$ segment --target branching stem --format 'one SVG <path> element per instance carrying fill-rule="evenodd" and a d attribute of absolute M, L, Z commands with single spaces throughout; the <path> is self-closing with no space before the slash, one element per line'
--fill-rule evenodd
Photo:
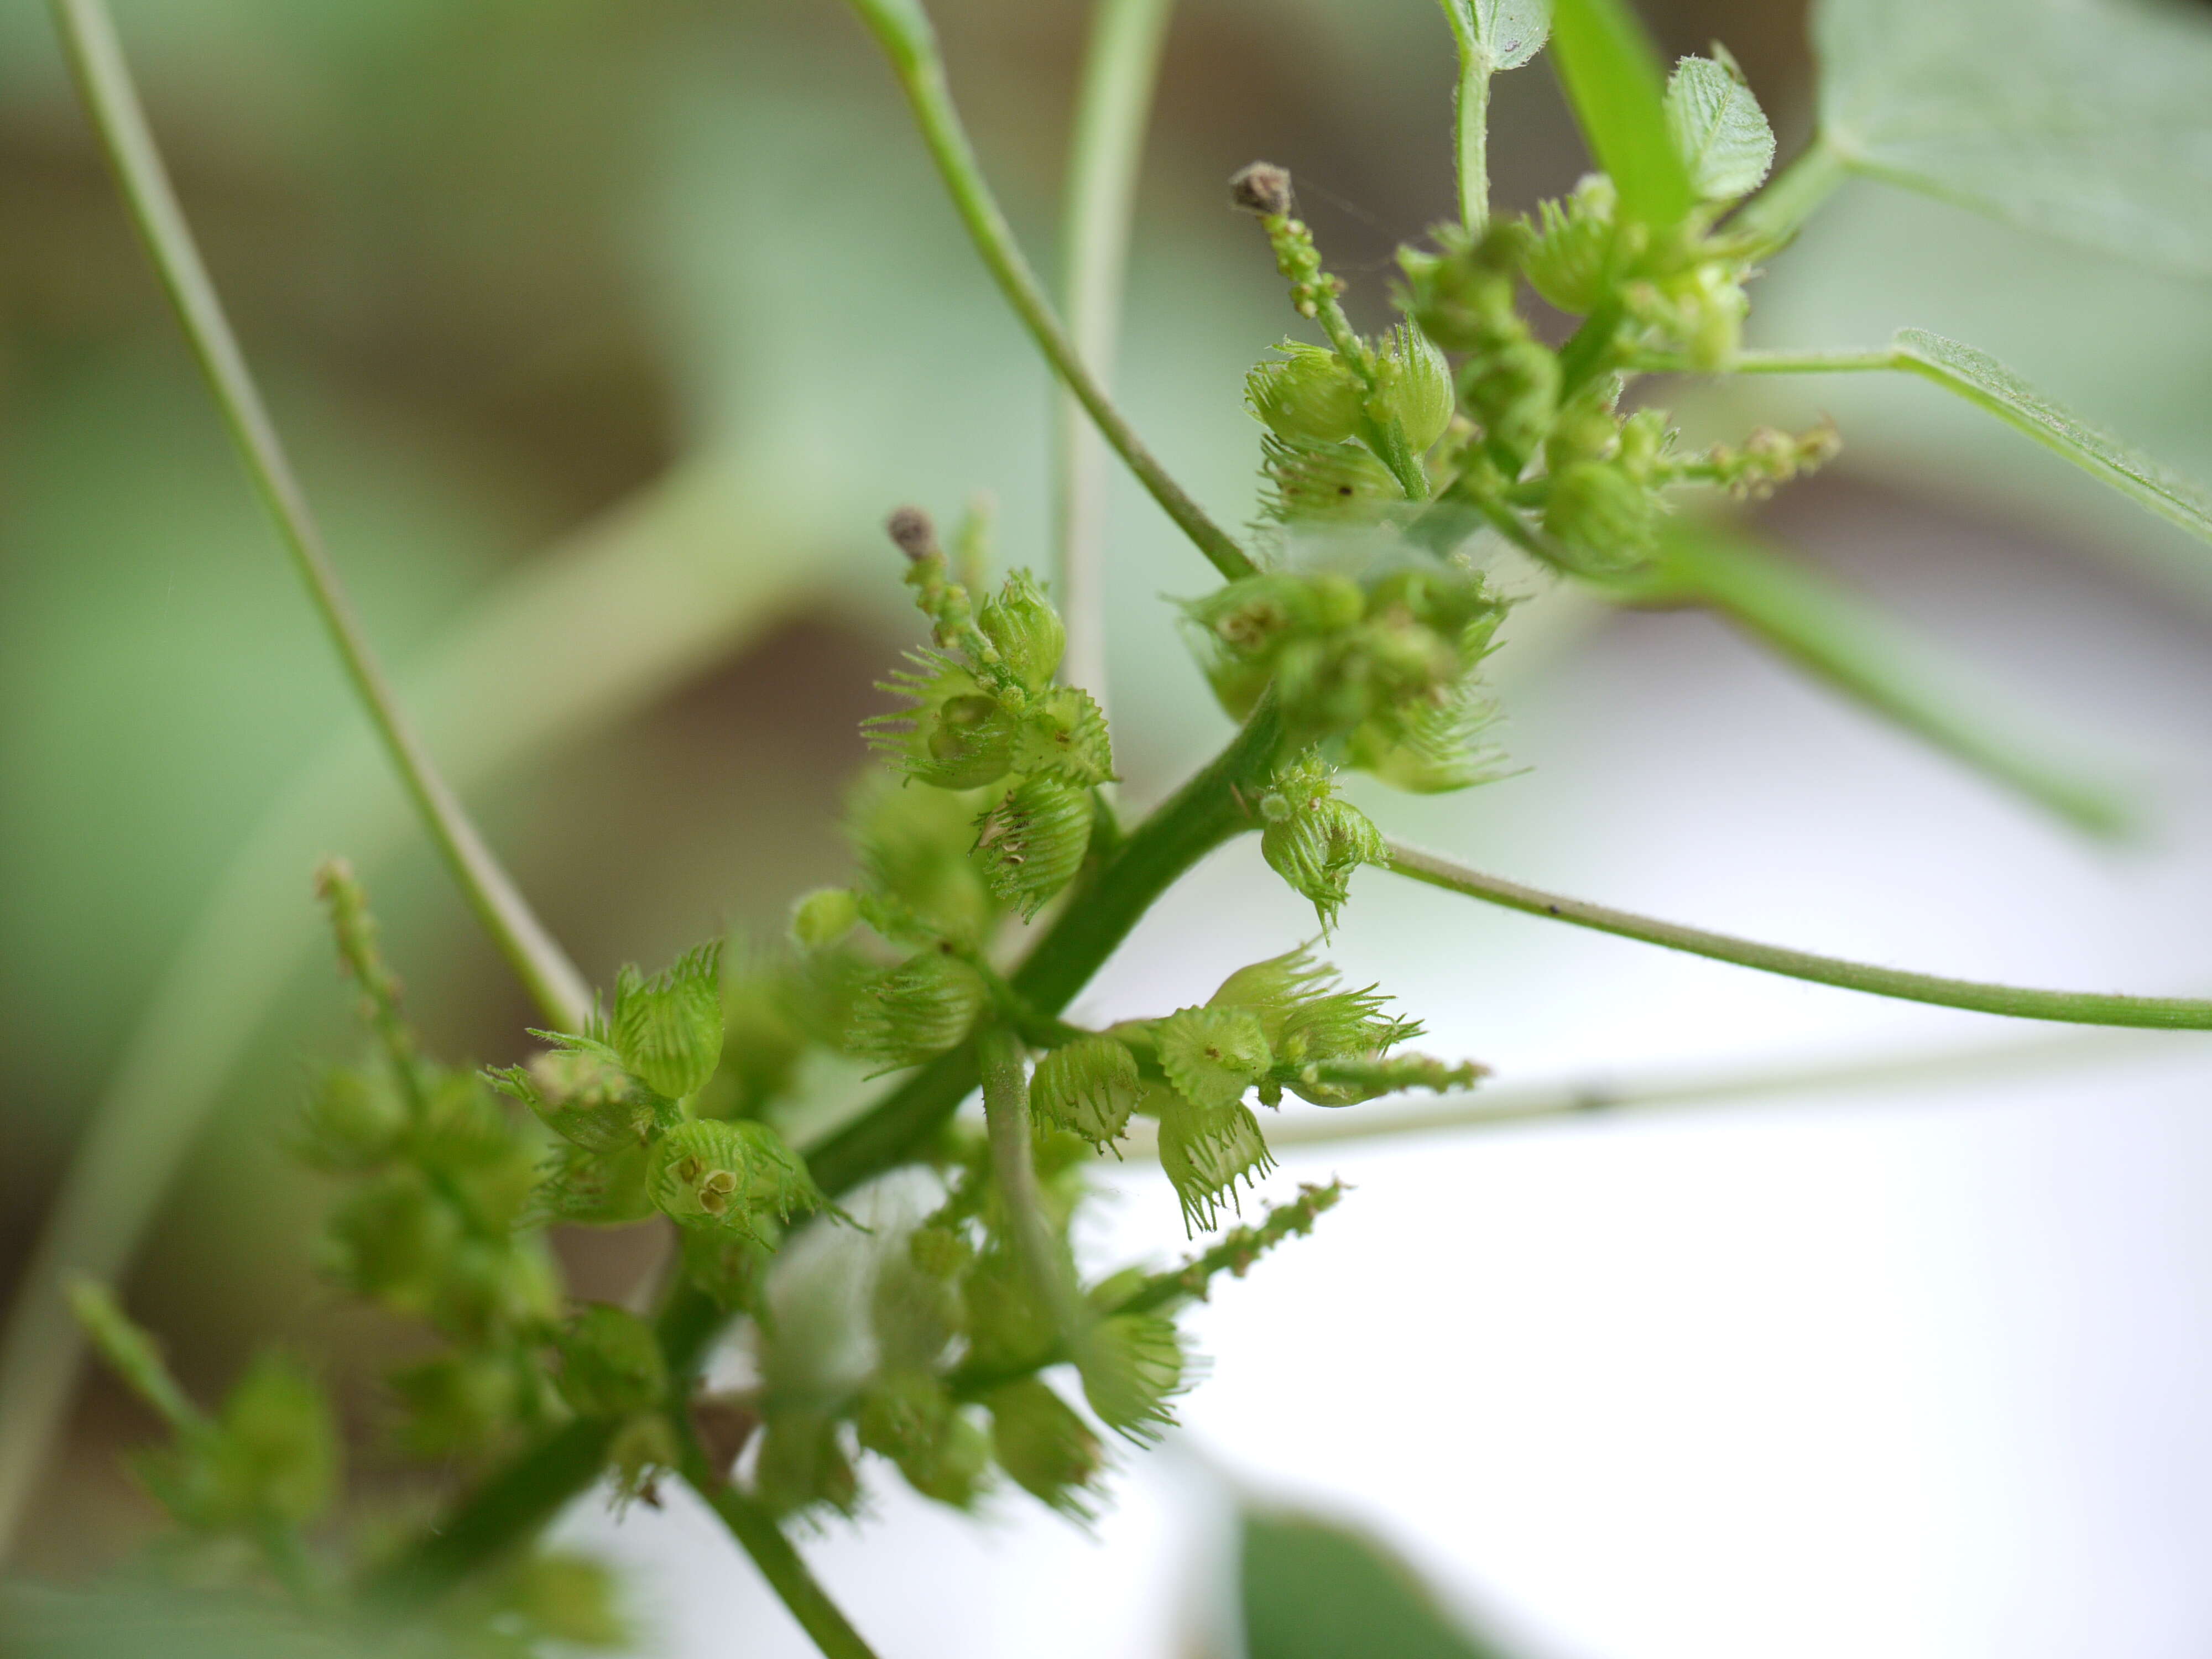
<path fill-rule="evenodd" d="M 1763 971 L 1872 994 L 2014 1018 L 2086 1024 L 2167 1030 L 2212 1030 L 2212 1000 L 2044 990 L 1948 978 L 1830 957 L 1676 924 L 1556 895 L 1470 869 L 1439 856 L 1391 842 L 1386 867 L 1418 881 L 1522 912 Z"/>
<path fill-rule="evenodd" d="M 580 1029 L 592 1001 L 586 982 L 531 909 L 446 783 L 403 709 L 360 623 L 210 282 L 153 138 L 104 0 L 52 0 L 52 12 L 85 106 L 133 220 L 228 429 L 343 665 L 344 671 L 428 830 L 476 914 L 548 1018 L 561 1029 Z"/>
<path fill-rule="evenodd" d="M 976 249 L 1002 293 L 1052 368 L 1152 497 L 1224 576 L 1232 579 L 1255 573 L 1249 556 L 1160 465 L 1091 373 L 1057 318 L 1043 289 L 1023 253 L 988 183 L 951 97 L 933 30 L 916 0 L 851 0 L 883 48 L 913 108 L 921 133 Z"/>

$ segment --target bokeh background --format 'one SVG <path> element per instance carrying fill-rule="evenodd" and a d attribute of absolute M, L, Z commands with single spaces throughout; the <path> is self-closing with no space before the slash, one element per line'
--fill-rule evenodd
<path fill-rule="evenodd" d="M 1240 1499 L 1297 1504 L 1371 1528 L 1512 1652 L 1568 1659 L 2201 1655 L 2212 1646 L 2212 1049 L 2193 1037 L 2078 1038 L 1775 981 L 1508 915 L 1366 876 L 1336 952 L 1502 1080 L 1619 1090 L 1778 1066 L 1983 1054 L 1887 1087 L 1728 1094 L 1676 1109 L 1291 1152 L 1278 1183 L 1342 1173 L 1358 1189 L 1319 1232 L 1200 1311 L 1214 1374 L 1093 1535 L 1012 1501 L 973 1528 L 883 1486 L 871 1522 L 808 1547 L 861 1625 L 899 1656 L 1233 1654 L 1227 1517 Z M 725 927 L 774 930 L 792 893 L 845 873 L 831 823 L 881 672 L 915 632 L 877 526 L 890 505 L 996 496 L 1006 560 L 1044 558 L 1048 384 L 957 232 L 874 52 L 842 6 L 722 0 L 116 0 L 185 201 L 373 629 L 498 847 L 589 973 L 662 957 Z M 369 1458 L 388 1331 L 317 1289 L 307 1247 L 324 1194 L 276 1145 L 306 1067 L 350 1041 L 307 884 L 318 854 L 362 863 L 431 1042 L 447 1054 L 510 1058 L 530 1012 L 408 826 L 195 379 L 76 111 L 40 7 L 0 10 L 0 1284 L 14 1281 L 94 1106 L 116 1091 L 218 1099 L 125 1285 L 191 1386 L 212 1392 L 268 1332 L 325 1355 Z M 1524 880 L 1760 938 L 1975 977 L 2201 995 L 2212 980 L 2212 560 L 2166 529 L 1920 383 L 1778 382 L 1698 398 L 1698 422 L 1835 415 L 1844 459 L 1760 513 L 1764 525 L 1924 633 L 2038 744 L 2130 793 L 2142 828 L 2124 845 L 2092 844 L 1871 720 L 1698 615 L 1616 615 L 1547 594 L 1497 660 L 1518 777 L 1461 798 L 1366 801 L 1387 828 Z M 1448 212 L 1449 42 L 1429 0 L 1188 0 L 1176 23 L 1146 168 L 1121 380 L 1139 428 L 1219 516 L 1250 512 L 1257 448 L 1239 380 L 1287 320 L 1265 249 L 1222 200 L 1226 174 L 1258 155 L 1287 164 L 1360 315 L 1382 316 L 1389 249 Z M 2212 308 L 2204 289 L 2057 247 L 1912 198 L 1854 184 L 1755 289 L 1757 343 L 1869 345 L 1912 323 L 1972 341 L 2187 472 L 2212 477 Z M 956 88 L 1019 229 L 1047 264 L 1085 9 L 1074 0 L 941 0 Z M 1148 503 L 1117 480 L 1110 586 L 1116 740 L 1132 798 L 1155 799 L 1226 732 L 1159 601 L 1211 580 Z M 1146 925 L 1079 1007 L 1104 1019 L 1188 1001 L 1312 927 L 1246 845 L 1222 854 Z M 723 1539 L 679 1502 L 617 1526 L 591 1505 L 563 1526 L 634 1564 L 653 1652 L 801 1654 L 804 1641 Z M 153 1520 L 115 1461 L 150 1425 L 97 1377 L 82 1389 L 19 1565 L 78 1577 L 127 1552 Z M 1802 9 L 1771 0 L 1680 0 L 1644 9 L 1670 51 L 1732 48 L 1793 149 L 1810 119 Z M 1565 190 L 1586 165 L 1546 69 L 1500 82 L 1492 152 L 1504 204 Z M 1168 1257 L 1183 1242 L 1164 1182 L 1122 1173 L 1096 1248 Z M 587 1294 L 622 1294 L 646 1252 L 608 1243 L 569 1252 Z"/>

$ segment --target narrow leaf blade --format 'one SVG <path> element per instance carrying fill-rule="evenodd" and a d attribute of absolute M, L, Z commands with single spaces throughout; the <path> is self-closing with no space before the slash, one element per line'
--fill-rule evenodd
<path fill-rule="evenodd" d="M 2212 276 L 2212 27 L 2179 6 L 2155 8 L 2110 0 L 1817 0 L 1812 21 L 1820 68 L 1820 119 L 1826 142 L 1856 169 L 2039 231 L 2171 268 Z"/>
<path fill-rule="evenodd" d="M 1509 1659 L 1505 1650 L 1464 1629 L 1443 1612 L 1410 1568 L 1379 1541 L 1341 1525 L 1307 1516 L 1248 1510 L 1243 1520 L 1240 1584 L 1248 1659 L 1338 1659 L 1352 1654 L 1389 1656 L 1390 1659 Z"/>
<path fill-rule="evenodd" d="M 1984 683 L 1864 600 L 1808 565 L 1712 526 L 1677 521 L 1662 537 L 1661 551 L 1670 597 L 1703 603 L 1859 705 L 2089 834 L 2110 837 L 2131 830 L 2136 816 L 2117 789 L 2051 754 L 2049 744 L 2023 733 L 2007 713 L 2015 700 Z"/>
<path fill-rule="evenodd" d="M 2132 498 L 2151 512 L 2203 540 L 2212 543 L 2212 496 L 2039 392 L 2002 363 L 1976 349 L 1924 331 L 1907 328 L 1896 336 L 1893 348 L 1898 367 L 1917 374 L 1977 404 L 2049 449 Z"/>
<path fill-rule="evenodd" d="M 1752 91 L 1733 64 L 1693 56 L 1681 59 L 1668 82 L 1665 106 L 1674 142 L 1688 170 L 1692 190 L 1699 199 L 1710 202 L 1731 202 L 1750 194 L 1765 180 L 1774 160 L 1776 142 L 1772 129 Z"/>
<path fill-rule="evenodd" d="M 1551 21 L 1551 0 L 1473 0 L 1472 17 L 1474 37 L 1488 56 L 1493 74 L 1521 67 L 1534 58 L 1547 40 Z"/>
<path fill-rule="evenodd" d="M 1671 228 L 1687 216 L 1694 200 L 1689 172 L 1673 141 L 1665 104 L 1664 81 L 1656 50 L 1625 0 L 1555 0 L 1553 24 L 1554 55 L 1563 83 L 1598 165 L 1613 179 L 1625 216 L 1659 228 Z"/>

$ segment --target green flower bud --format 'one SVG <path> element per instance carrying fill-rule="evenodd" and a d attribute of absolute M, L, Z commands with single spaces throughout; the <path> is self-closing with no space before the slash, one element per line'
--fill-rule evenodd
<path fill-rule="evenodd" d="M 1258 1017 L 1267 1035 L 1278 1073 L 1321 1058 L 1366 1057 L 1419 1033 L 1417 1023 L 1385 1017 L 1381 1012 L 1386 1000 L 1371 986 L 1356 990 L 1341 989 L 1335 969 L 1314 958 L 1307 946 L 1238 970 L 1224 981 L 1206 1006 L 1244 1007 Z"/>
<path fill-rule="evenodd" d="M 877 979 L 856 1006 L 848 1046 L 855 1054 L 876 1060 L 890 1069 L 920 1064 L 961 1042 L 989 1002 L 989 993 L 981 977 L 964 961 L 938 950 L 924 951 Z"/>
<path fill-rule="evenodd" d="M 1114 776 L 1110 739 L 1104 715 L 1090 695 L 1077 687 L 1060 686 L 1030 702 L 1018 723 L 1012 758 L 1013 769 L 1027 775 L 1052 777 L 1075 787 L 1089 787 L 1111 781 Z"/>
<path fill-rule="evenodd" d="M 981 819 L 975 855 L 993 893 L 1027 919 L 1067 886 L 1079 870 L 1088 849 L 1094 818 L 1094 805 L 1089 792 L 1048 776 L 1029 778 L 994 806 Z"/>
<path fill-rule="evenodd" d="M 523 1220 L 531 1224 L 556 1223 L 586 1226 L 619 1226 L 641 1220 L 655 1212 L 644 1183 L 649 1151 L 639 1143 L 614 1152 L 599 1152 L 569 1144 L 556 1148 L 538 1171 L 538 1182 Z"/>
<path fill-rule="evenodd" d="M 803 1163 L 774 1129 L 757 1121 L 692 1121 L 669 1131 L 654 1146 L 647 1170 L 647 1188 L 657 1207 L 683 1226 L 723 1231 L 762 1243 L 769 1242 L 763 1229 L 770 1219 L 780 1224 L 826 1207 L 828 1202 Z"/>
<path fill-rule="evenodd" d="M 341 1465 L 340 1443 L 330 1403 L 324 1389 L 294 1362 L 279 1354 L 265 1352 L 255 1359 L 227 1396 L 207 1456 L 208 1489 L 216 1510 L 240 1522 L 256 1518 L 299 1525 L 312 1522 L 326 1510 L 337 1493 Z"/>
<path fill-rule="evenodd" d="M 1265 824 L 1261 836 L 1261 856 L 1288 885 L 1312 902 L 1325 932 L 1329 931 L 1348 896 L 1351 874 L 1362 865 L 1382 862 L 1388 852 L 1378 830 L 1363 813 L 1332 794 L 1301 800 L 1292 796 L 1270 796 L 1270 801 L 1281 801 L 1285 810 Z"/>
<path fill-rule="evenodd" d="M 1462 371 L 1459 386 L 1460 398 L 1470 416 L 1481 425 L 1486 441 L 1519 468 L 1533 456 L 1552 427 L 1561 379 L 1558 356 L 1535 340 L 1522 340 L 1507 344 L 1492 355 L 1471 359 Z"/>
<path fill-rule="evenodd" d="M 1158 1151 L 1161 1165 L 1177 1194 L 1187 1228 L 1194 1232 L 1215 1227 L 1223 1200 L 1233 1201 L 1238 1182 L 1254 1182 L 1273 1165 L 1253 1112 L 1240 1103 L 1202 1106 L 1171 1091 L 1159 1091 L 1161 1112 Z"/>
<path fill-rule="evenodd" d="M 1620 427 L 1618 462 L 1623 472 L 1637 483 L 1649 486 L 1672 437 L 1664 414 L 1655 409 L 1644 409 L 1631 416 Z"/>
<path fill-rule="evenodd" d="M 1085 1036 L 1047 1054 L 1036 1066 L 1030 1085 L 1030 1106 L 1040 1124 L 1068 1131 L 1102 1148 L 1120 1139 L 1141 1091 L 1136 1059 L 1124 1044 L 1103 1036 Z"/>
<path fill-rule="evenodd" d="M 1246 377 L 1246 399 L 1250 410 L 1279 438 L 1291 443 L 1323 446 L 1346 441 L 1358 431 L 1363 413 L 1364 388 L 1358 376 L 1333 349 L 1287 339 L 1276 348 L 1282 358 L 1261 362 Z"/>
<path fill-rule="evenodd" d="M 1616 229 L 1617 193 L 1611 180 L 1603 174 L 1585 175 L 1566 203 L 1544 202 L 1540 208 L 1540 225 L 1525 255 L 1523 271 L 1532 287 L 1550 304 L 1572 315 L 1587 315 L 1599 307 L 1611 294 L 1620 243 L 1633 240 Z"/>
<path fill-rule="evenodd" d="M 1399 258 L 1407 278 L 1407 303 L 1418 325 L 1437 344 L 1449 352 L 1491 351 L 1527 333 L 1515 303 L 1518 268 L 1534 237 L 1526 224 L 1502 219 L 1493 222 L 1480 243 L 1468 243 L 1463 232 L 1446 231 L 1443 252 L 1433 255 L 1401 248 Z"/>
<path fill-rule="evenodd" d="M 578 1146 L 607 1152 L 641 1146 L 656 1127 L 663 1103 L 627 1071 L 613 1050 L 592 1040 L 540 1033 L 562 1046 L 539 1054 L 525 1067 L 493 1068 L 485 1074 L 496 1090 L 522 1102 L 550 1131 Z"/>
<path fill-rule="evenodd" d="M 394 1437 L 403 1450 L 421 1458 L 442 1459 L 479 1455 L 537 1414 L 538 1401 L 524 1364 L 512 1353 L 450 1353 L 397 1370 L 387 1382 L 403 1413 Z"/>
<path fill-rule="evenodd" d="M 427 1314 L 434 1324 L 463 1340 L 481 1341 L 501 1335 L 537 1333 L 554 1319 L 561 1304 L 562 1290 L 556 1269 L 540 1239 L 525 1235 L 507 1235 L 498 1238 L 466 1238 L 453 1251 Z"/>
<path fill-rule="evenodd" d="M 649 1088 L 671 1099 L 682 1099 L 702 1089 L 719 1065 L 724 1042 L 720 982 L 720 944 L 695 949 L 653 980 L 645 980 L 635 967 L 625 965 L 618 975 L 611 1024 L 612 1045 L 624 1067 Z"/>
<path fill-rule="evenodd" d="M 1554 475 L 1577 462 L 1606 459 L 1617 450 L 1622 424 L 1613 407 L 1619 393 L 1619 382 L 1611 376 L 1601 376 L 1598 383 L 1579 394 L 1560 410 L 1544 446 L 1546 465 Z"/>
<path fill-rule="evenodd" d="M 392 1161 L 406 1128 L 406 1114 L 387 1075 L 340 1069 L 327 1075 L 310 1097 L 301 1115 L 292 1143 L 296 1155 L 313 1168 L 329 1173 L 356 1173 L 377 1169 Z"/>
<path fill-rule="evenodd" d="M 756 1495 L 778 1516 L 788 1516 L 819 1508 L 849 1515 L 858 1507 L 859 1484 L 836 1419 L 815 1412 L 793 1410 L 773 1414 L 763 1425 L 755 1472 Z"/>
<path fill-rule="evenodd" d="M 658 1408 L 667 1394 L 669 1376 L 658 1340 L 649 1324 L 625 1310 L 603 1303 L 587 1303 L 578 1307 L 569 1322 L 555 1337 L 555 1346 L 562 1364 L 556 1384 L 562 1400 L 580 1416 L 617 1418 Z"/>
<path fill-rule="evenodd" d="M 992 1416 L 992 1449 L 997 1462 L 1016 1483 L 1049 1506 L 1076 1519 L 1087 1520 L 1095 1513 L 1095 1485 L 1104 1470 L 1103 1455 L 1097 1437 L 1048 1385 L 1033 1377 L 993 1389 L 984 1401 Z"/>
<path fill-rule="evenodd" d="M 819 888 L 803 895 L 792 908 L 791 932 L 793 940 L 803 948 L 812 950 L 833 945 L 846 937 L 860 921 L 860 900 L 848 888 Z"/>
<path fill-rule="evenodd" d="M 412 1171 L 395 1171 L 353 1193 L 333 1213 L 319 1251 L 323 1272 L 346 1290 L 400 1314 L 422 1315 L 434 1305 L 464 1234 L 460 1218 Z"/>
<path fill-rule="evenodd" d="M 1090 1330 L 1079 1365 L 1087 1401 L 1103 1423 L 1139 1443 L 1157 1439 L 1158 1428 L 1174 1421 L 1167 1402 L 1185 1386 L 1185 1356 L 1179 1334 L 1172 1321 L 1155 1315 L 1120 1315 L 1099 1322 Z"/>
<path fill-rule="evenodd" d="M 1583 574 L 1607 574 L 1629 570 L 1647 558 L 1653 544 L 1659 510 L 1653 493 L 1628 477 L 1618 466 L 1604 463 L 1583 462 L 1571 466 L 1553 478 L 1544 515 L 1545 531 L 1572 556 L 1571 568 Z"/>
<path fill-rule="evenodd" d="M 915 1372 L 892 1372 L 873 1378 L 862 1397 L 855 1424 L 860 1445 L 893 1462 L 908 1483 L 925 1496 L 957 1509 L 971 1505 L 987 1476 L 991 1455 L 991 1440 L 981 1426 L 957 1409 L 944 1384 L 933 1376 Z"/>
<path fill-rule="evenodd" d="M 1176 1090 L 1186 1098 L 1204 1106 L 1222 1106 L 1236 1102 L 1271 1069 L 1273 1058 L 1261 1019 L 1247 1009 L 1231 1006 L 1182 1009 L 1155 1023 L 1154 1031 L 1159 1063 Z"/>
<path fill-rule="evenodd" d="M 1425 453 L 1443 436 L 1455 410 L 1451 372 L 1441 351 L 1410 326 L 1401 323 L 1387 337 L 1376 357 L 1376 391 L 1371 408 L 1378 418 L 1395 420 L 1416 457 Z"/>
<path fill-rule="evenodd" d="M 1030 573 L 1018 569 L 1008 576 L 999 595 L 984 602 L 976 617 L 979 629 L 998 651 L 1001 665 L 1029 691 L 1041 692 L 1050 684 L 1065 654 L 1066 635 L 1062 622 Z"/>

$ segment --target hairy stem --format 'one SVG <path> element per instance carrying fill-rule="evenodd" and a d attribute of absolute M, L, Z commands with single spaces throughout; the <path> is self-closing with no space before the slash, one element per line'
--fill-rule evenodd
<path fill-rule="evenodd" d="M 1120 332 L 1130 236 L 1145 134 L 1174 0 L 1097 0 L 1074 120 L 1062 227 L 1064 302 L 1074 351 L 1104 390 L 1109 389 Z M 1107 453 L 1074 393 L 1064 390 L 1057 398 L 1057 604 L 1068 631 L 1063 676 L 1107 708 L 1103 563 L 1108 501 Z"/>
<path fill-rule="evenodd" d="M 981 1087 L 994 1176 L 1014 1242 L 1039 1297 L 1050 1315 L 1062 1348 L 1072 1355 L 1084 1354 L 1089 1323 L 1071 1260 L 1046 1221 L 1035 1164 L 1029 1090 L 1020 1040 L 1002 1027 L 993 1026 L 978 1039 Z"/>
<path fill-rule="evenodd" d="M 1232 579 L 1255 572 L 1249 556 L 1161 466 L 1108 396 L 1063 329 L 993 194 L 950 95 L 933 30 L 916 0 L 852 0 L 853 4 L 883 48 L 914 109 L 919 128 L 963 223 L 992 276 L 1052 368 L 1152 496 L 1224 576 Z"/>
<path fill-rule="evenodd" d="M 1455 89 L 1455 155 L 1457 186 L 1462 222 L 1469 234 L 1479 236 L 1486 228 L 1489 212 L 1489 179 L 1486 153 L 1487 126 L 1492 64 L 1489 52 L 1476 33 L 1473 20 L 1459 0 L 1439 0 L 1457 50 L 1458 74 Z"/>
<path fill-rule="evenodd" d="M 354 611 L 213 288 L 154 141 L 104 0 L 52 0 L 53 15 L 89 117 L 137 228 L 229 431 L 343 665 L 345 672 L 427 828 L 478 918 L 549 1019 L 562 1029 L 580 1029 L 591 1006 L 589 988 L 511 881 L 443 779 L 401 707 Z"/>
<path fill-rule="evenodd" d="M 711 1466 L 697 1440 L 683 1400 L 679 1396 L 668 1413 L 677 1436 L 683 1477 L 716 1514 L 760 1571 L 779 1599 L 827 1659 L 874 1659 L 874 1653 L 816 1579 L 774 1517 Z"/>
<path fill-rule="evenodd" d="M 2212 1000 L 2033 989 L 1942 977 L 1829 957 L 1675 924 L 1559 896 L 1477 872 L 1446 859 L 1393 842 L 1384 867 L 1421 882 L 1522 912 L 1756 969 L 1872 994 L 2015 1018 L 2087 1024 L 2166 1030 L 2212 1030 Z"/>
<path fill-rule="evenodd" d="M 1050 1014 L 1064 1009 L 1156 901 L 1206 854 L 1254 825 L 1243 806 L 1243 794 L 1272 771 L 1282 743 L 1280 721 L 1268 696 L 1222 754 L 1153 812 L 1089 880 L 1012 978 L 1012 987 L 1034 1007 Z M 487 1480 L 376 1582 L 403 1602 L 427 1601 L 532 1534 L 599 1474 L 607 1441 L 602 1437 L 589 1459 L 580 1457 L 579 1438 L 589 1425 L 578 1423 L 543 1439 Z M 850 1124 L 806 1151 L 810 1170 L 826 1193 L 836 1198 L 909 1158 L 977 1086 L 980 1073 L 976 1045 L 970 1041 L 923 1066 Z M 672 1376 L 693 1376 L 725 1317 L 703 1294 L 679 1276 L 655 1324 Z"/>

